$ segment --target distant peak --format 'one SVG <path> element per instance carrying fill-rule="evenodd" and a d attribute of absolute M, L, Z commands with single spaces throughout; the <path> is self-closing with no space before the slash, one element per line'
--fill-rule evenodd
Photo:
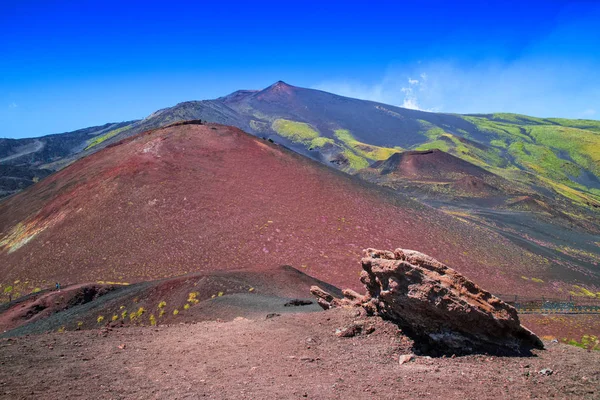
<path fill-rule="evenodd" d="M 256 94 L 256 98 L 260 100 L 266 100 L 275 101 L 278 99 L 287 98 L 294 95 L 297 88 L 286 83 L 282 81 L 278 81 L 265 89 Z"/>
<path fill-rule="evenodd" d="M 295 87 L 291 85 L 290 85 L 283 81 L 280 80 L 278 81 L 267 88 L 267 90 L 287 90 L 292 89 Z"/>

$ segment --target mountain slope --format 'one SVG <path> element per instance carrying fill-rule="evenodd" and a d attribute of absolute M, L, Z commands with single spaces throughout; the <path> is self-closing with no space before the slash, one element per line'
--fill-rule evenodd
<path fill-rule="evenodd" d="M 234 128 L 217 125 L 188 124 L 168 127 L 138 135 L 80 160 L 24 191 L 0 203 L 0 276 L 4 285 L 12 283 L 22 293 L 56 280 L 62 283 L 93 281 L 129 282 L 167 277 L 194 272 L 242 269 L 257 270 L 288 264 L 317 278 L 339 286 L 355 287 L 360 266 L 356 263 L 362 249 L 370 246 L 414 248 L 441 259 L 484 286 L 500 291 L 535 292 L 549 288 L 520 278 L 525 274 L 553 282 L 553 288 L 561 288 L 562 282 L 599 281 L 596 275 L 552 264 L 489 230 L 467 223 L 390 191 L 337 171 Z"/>
<path fill-rule="evenodd" d="M 244 90 L 213 100 L 187 102 L 155 112 L 143 120 L 103 127 L 103 131 L 93 128 L 83 136 L 79 131 L 64 136 L 74 138 L 66 153 L 40 155 L 26 164 L 38 168 L 40 163 L 53 170 L 59 169 L 76 159 L 85 156 L 121 139 L 182 120 L 201 120 L 235 126 L 254 135 L 269 138 L 297 152 L 353 174 L 375 162 L 384 160 L 401 151 L 439 149 L 519 184 L 537 188 L 547 195 L 586 208 L 600 207 L 600 122 L 587 120 L 547 119 L 508 114 L 464 115 L 426 112 L 344 97 L 321 91 L 296 87 L 280 81 L 263 90 Z M 10 149 L 0 142 L 0 165 L 16 153 L 15 147 L 31 149 L 40 139 L 28 139 L 14 142 Z"/>
<path fill-rule="evenodd" d="M 109 123 L 101 126 L 86 128 L 72 132 L 43 136 L 38 138 L 22 139 L 6 139 L 0 138 L 0 198 L 17 192 L 45 177 L 51 172 L 60 169 L 69 162 L 86 154 L 86 148 L 92 144 L 100 141 L 102 137 L 114 137 L 125 128 L 131 126 L 135 121 L 119 123 Z"/>

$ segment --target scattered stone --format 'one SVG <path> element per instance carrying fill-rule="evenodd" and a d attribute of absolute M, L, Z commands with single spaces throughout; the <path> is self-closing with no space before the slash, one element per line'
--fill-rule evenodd
<path fill-rule="evenodd" d="M 415 359 L 415 355 L 413 354 L 404 354 L 406 355 L 401 355 L 399 358 L 399 365 L 403 365 L 404 364 L 412 361 Z"/>
<path fill-rule="evenodd" d="M 281 316 L 281 314 L 275 313 L 270 313 L 266 315 L 266 319 L 269 319 L 274 318 L 280 316 Z"/>
<path fill-rule="evenodd" d="M 540 375 L 549 376 L 553 374 L 553 370 L 549 368 L 544 368 L 538 372 Z"/>
<path fill-rule="evenodd" d="M 362 325 L 352 324 L 351 326 L 336 329 L 336 336 L 341 337 L 353 337 L 359 335 L 362 331 L 363 328 Z"/>
<path fill-rule="evenodd" d="M 335 334 L 339 337 L 352 337 L 357 336 L 363 334 L 367 335 L 373 333 L 376 329 L 370 325 L 365 327 L 364 323 L 354 323 L 344 328 L 337 328 Z"/>
<path fill-rule="evenodd" d="M 304 306 L 313 304 L 313 302 L 309 300 L 299 299 L 293 299 L 284 304 L 285 307 L 300 306 Z"/>
<path fill-rule="evenodd" d="M 360 279 L 368 292 L 363 296 L 351 290 L 344 290 L 344 299 L 339 299 L 315 286 L 311 287 L 311 293 L 317 297 L 317 302 L 325 309 L 337 307 L 362 307 L 368 315 L 377 315 L 398 325 L 415 343 L 415 350 L 422 354 L 441 355 L 462 355 L 476 353 L 503 355 L 528 355 L 533 348 L 543 349 L 543 343 L 537 336 L 520 324 L 516 309 L 497 298 L 454 270 L 427 255 L 411 250 L 397 249 L 393 252 L 371 249 L 367 249 L 362 260 L 363 271 Z"/>

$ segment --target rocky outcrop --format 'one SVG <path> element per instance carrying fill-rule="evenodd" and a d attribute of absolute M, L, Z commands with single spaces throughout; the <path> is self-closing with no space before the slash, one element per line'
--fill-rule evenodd
<path fill-rule="evenodd" d="M 534 348 L 543 349 L 542 341 L 533 333 L 521 325 L 516 310 L 444 264 L 424 254 L 410 250 L 398 249 L 391 251 L 366 249 L 362 264 L 361 282 L 365 285 L 367 292 L 364 296 L 349 290 L 344 291 L 344 299 L 335 298 L 317 287 L 312 287 L 311 291 L 323 308 L 342 307 L 361 307 L 370 315 L 377 315 L 398 325 L 415 343 L 415 351 L 431 355 L 460 355 L 478 353 L 505 355 L 526 355 Z"/>

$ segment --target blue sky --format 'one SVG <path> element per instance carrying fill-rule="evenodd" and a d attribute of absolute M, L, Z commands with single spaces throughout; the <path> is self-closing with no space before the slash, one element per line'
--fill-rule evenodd
<path fill-rule="evenodd" d="M 170 1 L 0 0 L 0 137 L 26 137 L 63 132 L 108 122 L 142 118 L 156 110 L 182 101 L 215 98 L 239 89 L 261 89 L 280 79 L 292 84 L 413 108 L 445 112 L 516 112 L 532 115 L 600 119 L 600 2 L 524 1 L 351 1 L 228 2 Z"/>

